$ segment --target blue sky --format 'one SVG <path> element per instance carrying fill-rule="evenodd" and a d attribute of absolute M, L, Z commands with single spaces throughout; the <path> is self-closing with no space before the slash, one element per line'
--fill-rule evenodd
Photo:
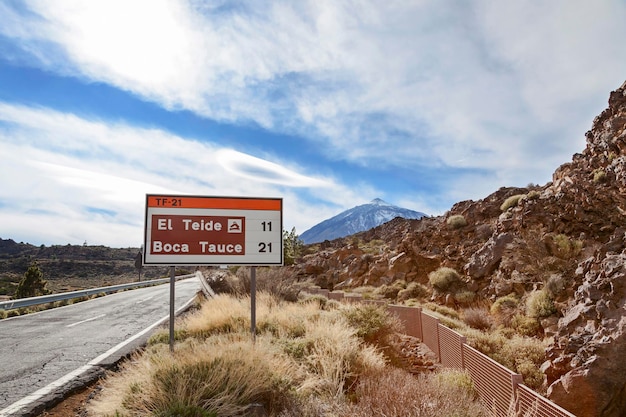
<path fill-rule="evenodd" d="M 547 183 L 555 169 L 585 147 L 584 134 L 606 105 L 609 93 L 626 80 L 626 0 L 491 1 L 391 0 L 202 1 L 198 0 L 0 0 L 0 237 L 36 244 L 100 244 L 117 247 L 142 245 L 145 193 L 157 193 L 284 198 L 284 228 L 302 231 L 344 210 L 380 197 L 390 203 L 435 215 L 442 214 L 458 201 L 483 198 L 500 187 Z"/>

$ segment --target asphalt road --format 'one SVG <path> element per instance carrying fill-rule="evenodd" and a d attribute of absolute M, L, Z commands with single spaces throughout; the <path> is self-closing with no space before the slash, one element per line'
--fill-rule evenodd
<path fill-rule="evenodd" d="M 33 415 L 42 410 L 45 404 L 101 375 L 104 369 L 143 344 L 163 319 L 167 326 L 169 314 L 169 284 L 165 284 L 118 293 L 72 305 L 23 316 L 0 320 L 0 417 Z M 192 299 L 201 287 L 198 279 L 195 277 L 176 282 L 175 305 L 177 310 Z"/>

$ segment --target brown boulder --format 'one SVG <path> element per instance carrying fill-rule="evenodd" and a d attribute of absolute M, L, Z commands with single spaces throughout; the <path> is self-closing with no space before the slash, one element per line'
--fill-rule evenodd
<path fill-rule="evenodd" d="M 502 233 L 494 237 L 491 237 L 479 250 L 472 255 L 468 263 L 465 265 L 464 269 L 467 274 L 474 279 L 479 279 L 484 277 L 493 273 L 501 260 L 507 245 L 513 241 L 513 235 L 509 233 Z"/>

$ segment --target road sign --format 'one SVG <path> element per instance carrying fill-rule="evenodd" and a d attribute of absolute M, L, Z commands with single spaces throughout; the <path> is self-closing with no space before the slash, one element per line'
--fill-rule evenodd
<path fill-rule="evenodd" d="M 282 198 L 214 197 L 204 196 L 146 195 L 146 206 L 144 250 L 144 265 L 283 265 L 282 225 Z"/>

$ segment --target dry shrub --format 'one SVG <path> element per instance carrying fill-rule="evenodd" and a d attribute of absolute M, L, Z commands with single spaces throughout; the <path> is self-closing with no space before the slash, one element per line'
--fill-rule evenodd
<path fill-rule="evenodd" d="M 359 376 L 384 367 L 385 363 L 383 357 L 372 347 L 362 347 L 359 339 L 355 337 L 355 331 L 344 321 L 340 319 L 335 321 L 323 320 L 317 323 L 309 323 L 306 336 L 309 342 L 307 351 L 302 355 L 300 363 L 304 365 L 307 372 L 306 379 L 298 386 L 298 392 L 305 396 L 313 394 L 327 398 L 341 398 Z"/>
<path fill-rule="evenodd" d="M 271 349 L 258 349 L 250 343 L 249 339 L 230 336 L 214 336 L 201 343 L 190 338 L 172 355 L 164 344 L 155 346 L 147 354 L 126 363 L 121 372 L 108 378 L 104 384 L 104 394 L 89 404 L 91 414 L 108 415 L 115 413 L 123 415 L 191 415 L 195 416 L 216 415 L 227 417 L 242 415 L 251 403 L 256 402 L 273 405 L 282 403 L 288 395 L 284 381 L 298 379 L 298 369 L 291 367 L 289 362 L 280 356 L 270 354 Z"/>
<path fill-rule="evenodd" d="M 566 282 L 562 275 L 558 274 L 551 274 L 548 278 L 545 284 L 544 289 L 553 297 L 551 298 L 557 299 L 562 296 L 566 286 Z"/>
<path fill-rule="evenodd" d="M 490 330 L 493 326 L 493 319 L 490 314 L 488 310 L 484 308 L 469 308 L 462 311 L 463 320 L 466 324 L 475 329 L 482 330 Z"/>
<path fill-rule="evenodd" d="M 272 415 L 277 415 L 283 408 L 296 409 L 301 405 L 306 408 L 306 399 L 313 396 L 339 404 L 360 378 L 374 372 L 381 372 L 386 365 L 384 357 L 374 346 L 364 344 L 362 339 L 356 335 L 359 330 L 349 325 L 344 308 L 325 312 L 314 302 L 300 304 L 281 301 L 271 294 L 260 293 L 257 301 L 258 335 L 256 345 L 251 344 L 248 322 L 243 326 L 234 318 L 249 314 L 247 297 L 238 298 L 223 296 L 209 300 L 199 310 L 183 320 L 179 327 L 187 336 L 186 340 L 177 344 L 175 354 L 170 354 L 166 344 L 156 344 L 149 347 L 145 355 L 136 357 L 122 366 L 122 371 L 108 378 L 100 397 L 89 406 L 95 415 L 119 415 L 192 416 L 197 417 L 242 415 L 251 402 L 259 402 Z M 382 334 L 395 326 L 374 314 L 366 326 L 362 320 L 360 330 L 366 330 L 362 338 L 382 339 Z M 357 305 L 344 307 L 349 311 L 358 311 Z M 389 328 L 374 330 L 376 324 Z"/>
<path fill-rule="evenodd" d="M 528 316 L 536 319 L 550 316 L 557 312 L 551 295 L 548 290 L 544 289 L 542 290 L 534 291 L 530 293 L 526 301 L 526 310 Z"/>
<path fill-rule="evenodd" d="M 537 391 L 545 390 L 543 386 L 544 375 L 540 369 L 542 363 L 545 362 L 545 350 L 547 346 L 545 342 L 533 337 L 504 334 L 500 332 L 488 333 L 476 331 L 465 333 L 468 338 L 468 344 L 496 361 L 509 369 L 522 375 L 525 383 L 528 387 Z"/>
<path fill-rule="evenodd" d="M 256 269 L 256 290 L 259 292 L 266 292 L 274 295 L 281 299 L 294 302 L 298 300 L 298 295 L 305 285 L 304 283 L 298 283 L 290 269 L 279 267 L 261 267 Z M 235 294 L 244 295 L 250 294 L 251 286 L 251 271 L 249 267 L 241 267 L 237 269 L 234 290 Z"/>
<path fill-rule="evenodd" d="M 367 343 L 379 346 L 388 346 L 390 335 L 401 332 L 402 327 L 398 319 L 395 315 L 389 313 L 385 307 L 371 304 L 354 304 L 345 306 L 341 311 L 350 326 L 356 330 L 356 335 Z"/>
<path fill-rule="evenodd" d="M 405 301 L 409 299 L 413 299 L 424 298 L 430 295 L 430 290 L 425 286 L 417 282 L 410 282 L 405 289 L 399 291 L 397 295 L 397 300 L 400 302 Z"/>
<path fill-rule="evenodd" d="M 395 300 L 401 290 L 405 289 L 407 285 L 405 281 L 401 280 L 397 280 L 389 285 L 384 284 L 379 287 L 375 290 L 375 294 L 376 294 L 388 299 Z"/>
<path fill-rule="evenodd" d="M 464 216 L 459 214 L 455 215 L 449 216 L 445 223 L 447 224 L 449 228 L 454 229 L 459 229 L 466 226 L 467 222 Z"/>
<path fill-rule="evenodd" d="M 304 283 L 298 283 L 290 270 L 286 268 L 272 267 L 257 267 L 256 272 L 256 288 L 258 292 L 266 292 L 288 301 L 296 301 L 299 293 L 306 284 Z M 251 267 L 231 267 L 227 270 L 209 270 L 203 271 L 209 284 L 216 293 L 224 293 L 242 296 L 250 294 L 251 286 Z"/>
<path fill-rule="evenodd" d="M 452 268 L 446 267 L 440 267 L 440 268 L 428 274 L 429 281 L 432 286 L 438 290 L 442 291 L 446 291 L 453 284 L 460 280 L 460 277 L 457 271 Z"/>
<path fill-rule="evenodd" d="M 547 346 L 546 342 L 537 339 L 533 337 L 514 336 L 503 345 L 501 350 L 494 357 L 495 360 L 512 370 L 519 373 L 523 376 L 524 382 L 528 387 L 537 391 L 545 391 L 543 386 L 544 376 L 540 369 L 541 365 L 546 359 L 546 355 L 545 351 Z"/>
<path fill-rule="evenodd" d="M 374 297 L 372 296 L 376 293 L 377 287 L 371 286 L 360 286 L 362 287 L 357 287 L 351 290 L 351 292 L 362 295 L 363 299 L 369 299 Z"/>
<path fill-rule="evenodd" d="M 519 195 L 514 195 L 507 198 L 503 203 L 500 208 L 503 212 L 508 210 L 509 208 L 516 207 L 521 199 L 527 195 L 525 194 L 517 194 Z"/>
<path fill-rule="evenodd" d="M 553 246 L 552 249 L 556 257 L 566 260 L 574 258 L 580 254 L 583 245 L 582 241 L 575 239 L 570 239 L 567 235 L 561 234 L 557 234 L 552 237 Z"/>
<path fill-rule="evenodd" d="M 450 375 L 426 374 L 416 377 L 404 371 L 397 369 L 392 369 L 381 374 L 367 376 L 360 381 L 355 391 L 356 400 L 354 404 L 349 405 L 336 415 L 341 416 L 368 417 L 375 416 L 398 417 L 438 417 L 442 416 L 477 417 L 487 415 L 477 401 L 475 393 L 471 385 L 467 376 L 459 377 L 452 376 L 451 372 L 465 373 L 458 371 L 448 371 Z"/>
<path fill-rule="evenodd" d="M 320 309 L 324 310 L 329 300 L 326 296 L 319 294 L 311 294 L 304 292 L 300 294 L 298 302 L 300 304 L 316 304 Z"/>
<path fill-rule="evenodd" d="M 509 294 L 509 295 L 501 297 L 495 300 L 490 309 L 492 315 L 495 319 L 497 323 L 506 326 L 510 326 L 512 318 L 518 313 L 519 301 L 515 295 L 516 294 Z"/>
<path fill-rule="evenodd" d="M 213 334 L 228 333 L 235 333 L 245 331 L 249 331 L 250 325 L 250 299 L 246 297 L 239 297 L 239 298 L 224 296 L 220 296 L 202 304 L 199 310 L 187 316 L 176 328 L 176 340 L 180 340 L 187 337 L 206 338 Z M 164 343 L 168 343 L 169 337 L 167 329 L 162 329 L 154 333 L 147 344 Z"/>

